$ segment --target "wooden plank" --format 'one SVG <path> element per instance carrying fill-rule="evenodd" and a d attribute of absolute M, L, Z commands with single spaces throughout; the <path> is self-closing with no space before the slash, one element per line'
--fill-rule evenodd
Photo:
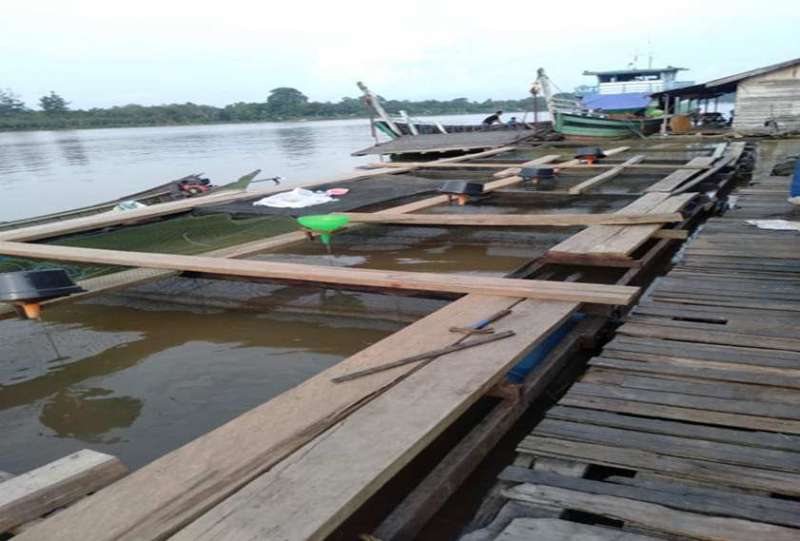
<path fill-rule="evenodd" d="M 615 178 L 625 171 L 625 169 L 640 162 L 645 159 L 646 155 L 636 155 L 619 165 L 612 168 L 605 172 L 595 176 L 570 188 L 569 191 L 570 194 L 580 194 L 603 183 Z"/>
<path fill-rule="evenodd" d="M 672 392 L 657 391 L 646 389 L 631 389 L 615 385 L 608 385 L 578 382 L 570 389 L 570 394 L 576 394 L 626 400 L 634 402 L 645 402 L 704 410 L 739 414 L 777 419 L 800 420 L 800 410 L 790 405 L 773 402 L 762 402 L 755 400 L 729 400 L 712 397 L 688 395 Z"/>
<path fill-rule="evenodd" d="M 534 436 L 529 436 L 528 443 L 534 448 L 537 456 L 550 456 L 572 460 L 582 460 L 589 463 L 631 470 L 639 470 L 716 484 L 764 491 L 781 494 L 792 495 L 800 495 L 800 476 L 795 474 L 750 468 L 742 466 L 685 458 L 673 457 L 656 452 L 599 444 L 572 441 Z"/>
<path fill-rule="evenodd" d="M 472 404 L 504 376 L 506 371 L 567 319 L 577 308 L 576 304 L 526 301 L 515 306 L 512 314 L 493 324 L 498 332 L 515 331 L 515 336 L 495 343 L 491 356 L 478 348 L 465 350 L 429 365 L 349 416 L 333 429 L 284 461 L 277 467 L 258 478 L 175 535 L 173 541 L 217 539 L 224 537 L 230 540 L 270 538 L 286 540 L 316 540 L 323 539 Z"/>
<path fill-rule="evenodd" d="M 673 509 L 699 514 L 742 519 L 791 527 L 800 528 L 800 505 L 793 502 L 794 512 L 783 510 L 773 510 L 754 505 L 750 506 L 736 497 L 740 495 L 732 492 L 725 495 L 708 495 L 698 496 L 688 493 L 677 495 L 673 492 L 578 478 L 538 472 L 531 470 L 512 466 L 505 469 L 499 476 L 501 480 L 565 489 L 592 495 L 624 498 L 636 501 L 661 505 Z"/>
<path fill-rule="evenodd" d="M 672 191 L 675 194 L 683 193 L 694 187 L 711 176 L 728 166 L 736 163 L 741 155 L 745 147 L 745 143 L 741 142 L 730 144 L 729 153 L 720 159 L 709 169 L 688 182 Z"/>
<path fill-rule="evenodd" d="M 612 226 L 599 225 L 590 227 L 563 241 L 549 250 L 548 254 L 556 256 L 560 254 L 577 254 L 599 256 L 613 258 L 627 258 L 660 228 L 655 225 L 621 226 Z M 688 194 L 677 197 L 672 197 L 664 193 L 653 193 L 645 195 L 617 212 L 626 215 L 633 215 L 649 213 L 678 212 L 694 198 L 694 194 Z"/>
<path fill-rule="evenodd" d="M 598 409 L 643 416 L 648 416 L 725 426 L 783 433 L 800 434 L 800 422 L 783 419 L 708 410 L 686 407 L 634 401 L 617 398 L 609 398 L 593 395 L 583 395 L 575 393 L 563 397 L 559 403 L 562 405 Z"/>
<path fill-rule="evenodd" d="M 114 456 L 85 449 L 26 473 L 0 483 L 0 532 L 5 532 L 23 523 L 37 518 L 55 509 L 69 504 L 123 477 L 127 472 L 127 468 Z"/>
<path fill-rule="evenodd" d="M 800 454 L 789 451 L 759 448 L 703 439 L 645 432 L 584 423 L 545 418 L 536 428 L 533 434 L 538 437 L 549 437 L 566 440 L 616 446 L 654 452 L 669 456 L 712 461 L 774 471 L 800 473 Z M 526 439 L 520 443 L 519 449 L 528 452 L 536 452 Z"/>
<path fill-rule="evenodd" d="M 661 180 L 647 188 L 644 192 L 670 192 L 700 172 L 700 169 L 691 169 L 691 167 L 708 167 L 717 159 L 713 157 L 695 157 L 685 164 L 687 168 L 677 169 Z"/>
<path fill-rule="evenodd" d="M 678 222 L 684 220 L 680 213 L 625 215 L 613 213 L 609 214 L 475 214 L 437 214 L 373 213 L 346 212 L 335 214 L 346 216 L 353 222 L 364 223 L 385 223 L 411 225 L 469 226 L 478 227 L 517 227 L 540 226 L 573 226 L 602 224 L 615 225 L 658 224 Z"/>
<path fill-rule="evenodd" d="M 638 359 L 636 354 L 630 356 L 635 359 L 627 359 L 613 358 L 627 356 L 609 352 L 600 357 L 596 357 L 590 361 L 592 366 L 609 368 L 616 368 L 634 372 L 687 377 L 708 381 L 723 381 L 787 387 L 794 389 L 800 389 L 800 369 L 795 370 L 771 369 L 764 370 L 760 366 L 752 369 L 747 366 L 738 367 L 734 365 L 722 365 L 705 362 L 683 363 L 666 360 L 659 362 L 653 362 L 649 359 Z"/>
<path fill-rule="evenodd" d="M 229 259 L 209 257 L 93 249 L 0 241 L 0 254 L 55 260 L 200 272 L 214 274 L 328 284 L 347 285 L 425 291 L 486 294 L 510 297 L 597 303 L 626 304 L 632 302 L 638 292 L 636 287 L 487 277 L 416 272 L 386 271 L 371 269 L 344 268 L 288 263 Z"/>
<path fill-rule="evenodd" d="M 494 541 L 529 541 L 533 540 L 540 541 L 660 541 L 655 538 L 616 529 L 578 523 L 552 518 L 518 518 L 513 520 L 500 534 Z"/>
<path fill-rule="evenodd" d="M 625 521 L 648 529 L 670 534 L 711 541 L 753 541 L 753 539 L 769 539 L 773 541 L 796 541 L 799 533 L 796 529 L 740 519 L 709 516 L 677 510 L 661 505 L 647 503 L 627 498 L 592 494 L 542 485 L 523 484 L 503 491 L 507 497 L 537 504 L 556 504 L 571 509 L 604 515 L 613 519 Z"/>
<path fill-rule="evenodd" d="M 800 453 L 800 437 L 788 434 L 777 434 L 768 432 L 750 431 L 716 427 L 705 425 L 672 421 L 647 417 L 640 417 L 604 411 L 556 405 L 547 412 L 547 418 L 552 419 L 594 424 L 638 431 L 692 438 L 764 448 L 776 449 Z"/>
<path fill-rule="evenodd" d="M 794 351 L 800 351 L 800 338 L 784 338 L 773 336 L 760 335 L 756 333 L 746 333 L 741 330 L 735 331 L 705 329 L 682 328 L 674 326 L 656 325 L 634 322 L 627 322 L 617 331 L 623 335 L 644 338 L 653 338 L 717 344 L 736 346 L 741 346 Z"/>

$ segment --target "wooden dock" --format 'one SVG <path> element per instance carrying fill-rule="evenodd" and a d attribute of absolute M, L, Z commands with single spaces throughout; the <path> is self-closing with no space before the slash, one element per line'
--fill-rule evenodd
<path fill-rule="evenodd" d="M 800 210 L 786 202 L 789 177 L 769 177 L 770 160 L 763 159 L 752 186 L 738 190 L 736 208 L 708 222 L 697 237 L 691 241 L 674 269 L 655 283 L 598 356 L 590 360 L 588 369 L 518 446 L 516 463 L 503 471 L 475 526 L 483 526 L 461 538 L 465 541 L 492 539 L 515 541 L 524 539 L 565 540 L 582 534 L 594 540 L 715 539 L 751 541 L 757 539 L 800 540 L 800 336 L 800 232 L 766 230 L 747 223 L 747 219 L 782 219 L 800 221 Z M 796 153 L 797 141 L 782 144 L 786 154 Z"/>
<path fill-rule="evenodd" d="M 561 368 L 568 348 L 511 391 L 498 387 L 509 368 L 549 338 L 580 310 L 598 308 L 587 292 L 618 295 L 612 302 L 629 301 L 633 283 L 680 235 L 664 239 L 658 234 L 663 224 L 647 225 L 592 225 L 583 231 L 612 242 L 614 250 L 593 254 L 593 264 L 617 270 L 609 285 L 580 282 L 568 278 L 536 281 L 506 278 L 489 281 L 430 275 L 425 277 L 428 290 L 465 292 L 469 294 L 198 439 L 166 455 L 90 497 L 24 532 L 18 539 L 58 538 L 75 540 L 264 538 L 325 539 L 473 405 L 490 394 L 505 397 L 475 432 L 471 432 L 437 470 L 440 482 L 426 478 L 439 500 L 422 508 L 407 499 L 391 525 L 385 524 L 379 531 L 418 532 L 421 515 L 433 513 L 472 469 Z M 2 244 L 2 251 L 32 256 L 182 270 L 330 283 L 331 268 L 323 269 L 328 277 L 308 275 L 311 266 L 247 261 L 44 246 L 22 242 L 31 238 L 19 232 Z M 448 329 L 471 325 L 503 309 L 511 309 L 511 314 L 496 324 L 497 332 L 514 331 L 513 337 L 496 343 L 489 355 L 480 348 L 459 351 L 422 368 L 411 365 L 339 385 L 332 378 L 380 365 L 395 359 L 448 346 L 459 340 Z M 678 228 L 689 227 L 704 207 L 695 193 L 675 196 L 669 191 L 640 196 L 622 215 L 685 212 Z M 413 274 L 350 269 L 332 282 L 351 285 L 369 278 L 387 289 L 408 289 Z M 446 196 L 438 195 L 389 209 L 394 214 L 429 209 L 446 202 Z M 485 192 L 502 191 L 523 182 L 512 170 L 506 177 L 484 183 Z M 283 246 L 304 238 L 299 231 L 257 242 L 259 249 Z M 523 299 L 542 287 L 560 290 L 544 299 Z M 527 270 L 528 274 L 557 261 L 547 256 Z M 595 322 L 575 336 L 598 331 Z M 587 248 L 576 249 L 570 255 L 583 256 Z M 507 290 L 513 283 L 522 289 Z"/>

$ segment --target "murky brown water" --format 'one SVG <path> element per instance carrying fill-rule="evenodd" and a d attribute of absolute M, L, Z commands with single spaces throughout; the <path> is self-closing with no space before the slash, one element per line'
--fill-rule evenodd
<path fill-rule="evenodd" d="M 223 282 L 202 289 L 217 290 L 221 302 L 212 307 L 214 294 L 184 300 L 185 305 L 167 302 L 176 290 L 153 285 L 139 293 L 96 298 L 92 303 L 66 304 L 46 310 L 44 323 L 14 320 L 0 321 L 0 468 L 17 474 L 85 447 L 118 455 L 129 467 L 136 468 L 264 402 L 353 353 L 377 341 L 419 316 L 390 303 L 385 310 L 396 317 L 366 317 L 366 312 L 387 303 L 375 296 L 308 290 L 257 284 L 234 284 Z M 285 307 L 294 304 L 294 310 L 257 310 L 258 302 L 274 307 L 273 294 L 283 298 Z M 222 308 L 224 304 L 232 305 L 237 297 L 253 300 L 250 306 Z M 218 288 L 228 288 L 230 295 L 224 295 Z M 261 295 L 252 296 L 259 287 Z"/>

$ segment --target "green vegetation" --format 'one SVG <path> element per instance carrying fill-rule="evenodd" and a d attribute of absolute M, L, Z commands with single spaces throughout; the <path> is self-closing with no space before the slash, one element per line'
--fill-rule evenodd
<path fill-rule="evenodd" d="M 338 102 L 314 102 L 298 90 L 287 86 L 272 89 L 264 102 L 239 102 L 223 107 L 218 107 L 191 103 L 145 106 L 133 104 L 114 107 L 70 110 L 68 101 L 53 91 L 39 99 L 40 110 L 29 109 L 12 90 L 0 90 L 0 131 L 17 130 L 97 128 L 105 127 L 150 126 L 315 119 L 352 118 L 367 116 L 367 110 L 359 98 L 344 97 Z M 533 107 L 533 97 L 517 100 L 488 100 L 477 102 L 462 98 L 445 101 L 435 100 L 414 101 L 382 99 L 385 109 L 393 113 L 404 109 L 410 116 L 493 112 L 497 110 L 514 111 L 530 111 Z M 543 99 L 539 104 L 539 110 L 545 110 Z"/>

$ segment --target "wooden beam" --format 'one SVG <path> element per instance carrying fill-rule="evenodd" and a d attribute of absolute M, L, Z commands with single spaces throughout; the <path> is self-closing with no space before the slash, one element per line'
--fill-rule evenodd
<path fill-rule="evenodd" d="M 629 304 L 635 297 L 639 288 L 623 286 L 498 278 L 492 277 L 348 268 L 275 262 L 227 259 L 210 257 L 92 249 L 51 245 L 5 242 L 0 241 L 0 254 L 52 260 L 199 272 L 222 275 L 341 285 L 351 285 L 404 290 L 485 294 L 519 298 L 527 298 L 608 304 Z"/>
<path fill-rule="evenodd" d="M 395 213 L 336 213 L 348 217 L 352 222 L 363 223 L 389 223 L 394 224 L 485 227 L 569 226 L 594 225 L 602 224 L 611 225 L 654 224 L 679 222 L 683 220 L 681 213 L 628 215 L 616 214 L 521 214 L 417 214 Z"/>
<path fill-rule="evenodd" d="M 645 159 L 645 155 L 636 155 L 626 161 L 622 164 L 611 169 L 605 172 L 595 176 L 569 189 L 569 193 L 574 195 L 582 193 L 600 184 L 611 180 L 624 172 L 626 168 L 636 164 Z"/>
<path fill-rule="evenodd" d="M 114 456 L 85 449 L 26 473 L 0 483 L 0 532 L 5 532 L 28 521 L 33 520 L 55 509 L 69 504 L 123 477 L 127 472 L 127 468 Z"/>
<path fill-rule="evenodd" d="M 558 154 L 547 155 L 507 168 L 493 174 L 493 177 L 498 179 L 516 175 L 520 172 L 522 168 L 538 165 L 548 164 L 554 161 L 560 157 L 559 153 Z"/>

